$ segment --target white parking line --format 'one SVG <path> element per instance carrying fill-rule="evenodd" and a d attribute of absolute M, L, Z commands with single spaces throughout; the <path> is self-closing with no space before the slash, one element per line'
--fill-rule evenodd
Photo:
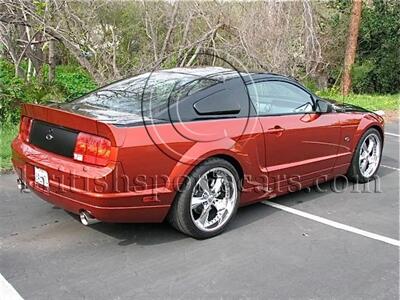
<path fill-rule="evenodd" d="M 308 213 L 279 204 L 269 201 L 263 201 L 262 203 L 269 206 L 300 216 L 332 227 L 350 232 L 386 243 L 399 247 L 400 247 L 400 241 L 380 235 L 373 233 L 354 227 L 340 223 Z"/>
<path fill-rule="evenodd" d="M 382 165 L 379 166 L 386 168 L 388 168 L 394 170 L 400 171 L 400 169 L 398 168 L 393 167 L 385 165 L 380 164 Z"/>
<path fill-rule="evenodd" d="M 387 132 L 386 132 L 383 134 L 391 136 L 400 137 L 400 135 L 398 134 Z"/>
<path fill-rule="evenodd" d="M 3 277 L 1 273 L 0 274 L 0 300 L 23 300 L 23 299 L 19 294 L 7 280 Z"/>

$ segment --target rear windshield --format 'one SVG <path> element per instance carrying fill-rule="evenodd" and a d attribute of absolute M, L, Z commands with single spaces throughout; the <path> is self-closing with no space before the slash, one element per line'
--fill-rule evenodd
<path fill-rule="evenodd" d="M 91 107 L 96 110 L 101 109 L 118 112 L 138 115 L 142 115 L 147 118 L 155 118 L 171 104 L 187 96 L 217 83 L 218 80 L 185 73 L 179 73 L 163 71 L 157 71 L 159 72 L 147 73 L 111 84 L 73 101 L 68 105 L 80 110 L 83 106 L 87 111 Z"/>

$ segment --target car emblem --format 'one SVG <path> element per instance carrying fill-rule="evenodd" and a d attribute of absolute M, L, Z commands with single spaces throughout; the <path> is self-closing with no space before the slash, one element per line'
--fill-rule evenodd
<path fill-rule="evenodd" d="M 53 140 L 54 137 L 49 133 L 50 134 L 46 134 L 45 138 L 47 138 L 45 139 L 49 141 Z"/>

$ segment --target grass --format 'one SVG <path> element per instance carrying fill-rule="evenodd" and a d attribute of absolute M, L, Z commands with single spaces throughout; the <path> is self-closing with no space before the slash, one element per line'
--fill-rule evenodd
<path fill-rule="evenodd" d="M 341 102 L 352 104 L 363 107 L 370 110 L 399 111 L 400 99 L 400 94 L 390 95 L 351 95 L 347 97 L 342 97 L 340 94 L 331 92 L 317 92 L 318 95 L 324 98 L 332 99 Z M 0 171 L 5 171 L 11 169 L 12 166 L 10 161 L 11 153 L 10 143 L 17 134 L 18 130 L 18 125 L 6 124 L 0 129 Z"/>
<path fill-rule="evenodd" d="M 400 94 L 388 95 L 370 95 L 356 94 L 352 94 L 346 97 L 344 97 L 338 93 L 326 92 L 317 92 L 317 95 L 323 98 L 331 99 L 336 100 L 341 103 L 342 102 L 355 105 L 374 111 L 379 110 L 390 111 L 394 111 L 399 110 L 400 100 Z"/>
<path fill-rule="evenodd" d="M 12 141 L 16 136 L 18 132 L 18 125 L 12 126 L 8 124 L 6 125 L 1 127 L 0 130 L 0 171 L 3 171 L 10 170 L 12 167 L 10 159 L 11 157 L 11 147 L 10 145 Z"/>

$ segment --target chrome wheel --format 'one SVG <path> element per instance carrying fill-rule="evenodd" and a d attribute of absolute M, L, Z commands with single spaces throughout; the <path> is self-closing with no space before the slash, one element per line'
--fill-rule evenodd
<path fill-rule="evenodd" d="M 234 210 L 238 195 L 237 183 L 233 174 L 226 168 L 219 167 L 209 170 L 204 174 L 203 174 L 197 182 L 193 190 L 190 204 L 191 218 L 197 228 L 203 231 L 213 231 L 218 229 L 224 225 L 230 218 Z"/>
<path fill-rule="evenodd" d="M 359 159 L 359 168 L 362 175 L 366 178 L 368 178 L 374 174 L 377 169 L 379 165 L 381 153 L 381 142 L 379 137 L 374 133 L 372 133 L 365 138 L 360 150 Z"/>

